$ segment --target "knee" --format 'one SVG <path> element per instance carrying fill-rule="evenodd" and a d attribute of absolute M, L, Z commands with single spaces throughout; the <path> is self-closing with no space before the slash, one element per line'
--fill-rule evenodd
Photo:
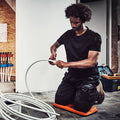
<path fill-rule="evenodd" d="M 88 102 L 84 102 L 78 103 L 79 102 L 74 102 L 74 109 L 76 109 L 77 110 L 85 113 L 89 111 L 92 106 L 92 104 L 91 106 Z"/>
<path fill-rule="evenodd" d="M 96 100 L 96 95 L 94 90 L 94 86 L 90 85 L 84 85 L 83 84 L 82 89 L 78 90 L 76 93 L 76 95 L 74 101 L 74 107 L 75 109 L 80 111 L 83 112 L 88 112 L 93 105 L 95 100 Z"/>
<path fill-rule="evenodd" d="M 62 105 L 66 105 L 70 104 L 70 102 L 67 98 L 60 95 L 56 94 L 55 99 L 55 103 Z"/>
<path fill-rule="evenodd" d="M 78 110 L 82 112 L 86 112 L 85 113 L 89 111 L 92 106 L 92 104 L 90 104 L 89 100 L 85 97 L 87 96 L 82 94 L 84 93 L 81 91 L 77 92 L 77 93 L 74 100 L 73 105 L 74 103 L 74 107 L 77 111 Z"/>

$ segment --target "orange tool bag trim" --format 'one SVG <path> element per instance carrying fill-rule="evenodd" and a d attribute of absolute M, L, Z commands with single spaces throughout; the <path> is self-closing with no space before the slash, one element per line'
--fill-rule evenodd
<path fill-rule="evenodd" d="M 96 112 L 97 112 L 97 108 L 94 106 L 92 106 L 90 110 L 87 112 L 86 113 L 82 112 L 79 111 L 74 109 L 72 104 L 66 105 L 66 106 L 54 103 L 53 105 L 56 107 L 69 111 L 80 115 L 83 116 L 87 116 L 92 114 Z"/>

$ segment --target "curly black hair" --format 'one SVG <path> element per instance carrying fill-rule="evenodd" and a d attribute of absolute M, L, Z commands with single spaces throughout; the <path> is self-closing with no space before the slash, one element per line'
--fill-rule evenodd
<path fill-rule="evenodd" d="M 73 4 L 70 6 L 69 6 L 65 9 L 65 13 L 67 18 L 71 17 L 75 17 L 75 18 L 79 17 L 84 24 L 86 21 L 90 21 L 92 13 L 91 9 L 89 8 L 90 7 L 84 4 L 80 3 L 78 4 Z"/>

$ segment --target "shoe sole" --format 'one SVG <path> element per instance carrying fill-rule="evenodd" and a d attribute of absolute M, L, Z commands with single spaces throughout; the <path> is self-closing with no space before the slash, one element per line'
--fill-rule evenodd
<path fill-rule="evenodd" d="M 97 87 L 98 94 L 98 98 L 96 102 L 98 103 L 96 104 L 102 104 L 103 100 L 104 102 L 105 97 L 105 93 L 103 89 L 101 81 L 100 81 L 99 85 Z"/>

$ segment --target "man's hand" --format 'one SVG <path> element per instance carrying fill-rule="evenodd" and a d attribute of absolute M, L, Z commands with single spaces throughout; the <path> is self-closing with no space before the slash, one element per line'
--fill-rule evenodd
<path fill-rule="evenodd" d="M 51 60 L 56 60 L 56 56 L 57 56 L 56 52 L 53 52 L 51 56 L 50 57 Z"/>
<path fill-rule="evenodd" d="M 56 52 L 53 52 L 49 59 L 54 60 L 56 60 L 56 56 L 57 56 Z M 51 65 L 55 65 L 55 63 L 49 61 L 49 62 Z"/>
<path fill-rule="evenodd" d="M 68 67 L 68 63 L 66 62 L 64 62 L 60 60 L 59 60 L 57 61 L 56 62 L 56 66 L 62 69 L 63 68 L 64 68 Z"/>

